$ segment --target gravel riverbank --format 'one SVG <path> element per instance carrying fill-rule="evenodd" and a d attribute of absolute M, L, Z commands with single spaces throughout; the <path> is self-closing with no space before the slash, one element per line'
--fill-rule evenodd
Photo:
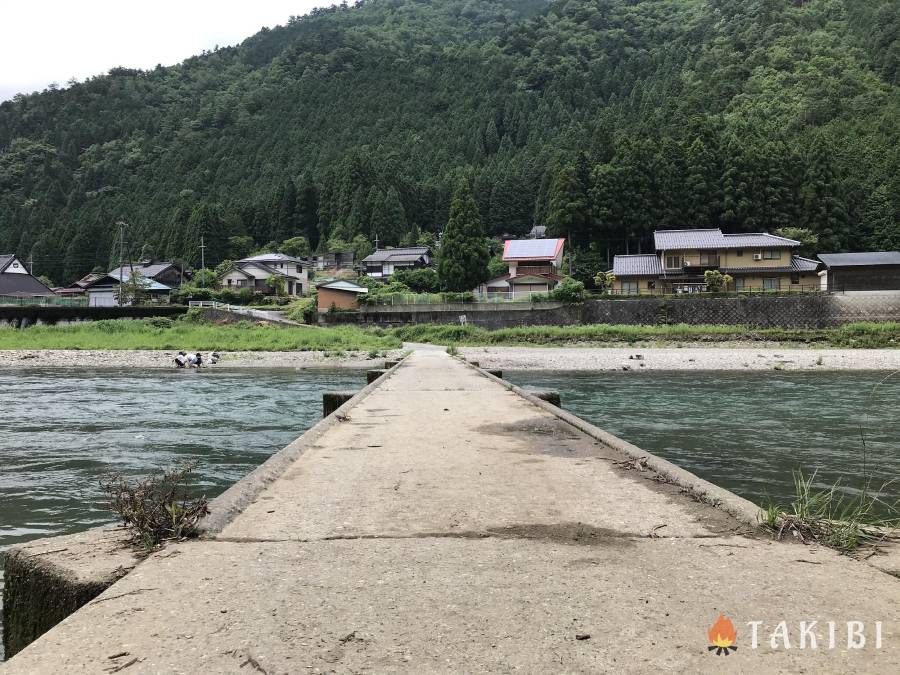
<path fill-rule="evenodd" d="M 541 348 L 519 347 L 480 347 L 460 348 L 460 352 L 466 359 L 478 361 L 481 367 L 514 370 L 604 371 L 615 370 L 774 370 L 900 370 L 900 350 L 806 349 L 708 347 L 710 346 L 677 348 L 639 347 L 617 348 Z"/>
<path fill-rule="evenodd" d="M 130 350 L 115 351 L 111 350 L 0 350 L 0 368 L 36 368 L 40 367 L 63 368 L 94 368 L 101 367 L 155 369 L 172 369 L 176 351 Z M 364 369 L 379 367 L 384 358 L 395 358 L 403 354 L 401 350 L 382 351 L 377 359 L 370 357 L 368 352 L 323 352 L 319 351 L 287 352 L 221 352 L 222 361 L 210 368 L 219 369 L 247 368 Z"/>
<path fill-rule="evenodd" d="M 459 350 L 468 359 L 478 361 L 482 367 L 516 370 L 606 371 L 628 369 L 641 370 L 900 370 L 900 350 L 804 349 L 716 346 L 674 348 L 636 347 L 587 348 L 467 347 Z M 125 350 L 121 351 L 81 350 L 0 350 L 0 369 L 49 367 L 70 368 L 95 368 L 102 367 L 154 369 L 170 369 L 176 351 Z M 373 367 L 386 358 L 398 358 L 404 350 L 392 350 L 372 359 L 367 352 L 244 352 L 222 353 L 222 359 L 214 368 L 240 368 L 365 369 Z"/>

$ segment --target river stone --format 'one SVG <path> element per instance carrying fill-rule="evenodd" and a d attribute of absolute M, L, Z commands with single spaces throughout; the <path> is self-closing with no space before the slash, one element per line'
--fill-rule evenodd
<path fill-rule="evenodd" d="M 130 547 L 127 533 L 121 528 L 102 528 L 72 535 L 45 538 L 14 546 L 1 553 L 4 573 L 3 600 L 3 641 L 5 656 L 8 659 L 67 617 L 92 600 L 132 569 L 138 563 L 138 558 Z"/>

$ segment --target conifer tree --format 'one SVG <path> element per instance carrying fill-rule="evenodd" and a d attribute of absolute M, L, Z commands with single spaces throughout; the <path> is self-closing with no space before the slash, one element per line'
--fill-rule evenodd
<path fill-rule="evenodd" d="M 881 185 L 873 191 L 867 200 L 863 216 L 862 231 L 865 235 L 868 248 L 877 251 L 891 251 L 900 250 L 900 222 L 897 221 L 887 186 Z"/>
<path fill-rule="evenodd" d="M 448 291 L 463 292 L 471 291 L 488 279 L 488 266 L 490 255 L 485 240 L 482 222 L 477 206 L 467 183 L 462 180 L 455 193 L 451 204 L 449 221 L 446 226 L 438 255 L 437 270 L 442 287 Z"/>

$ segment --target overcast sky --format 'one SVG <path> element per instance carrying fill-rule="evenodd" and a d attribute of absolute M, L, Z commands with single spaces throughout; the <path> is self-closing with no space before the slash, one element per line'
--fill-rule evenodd
<path fill-rule="evenodd" d="M 42 90 L 53 81 L 62 86 L 73 77 L 79 80 L 106 72 L 117 66 L 147 69 L 159 64 L 172 65 L 206 49 L 238 43 L 260 29 L 286 23 L 290 16 L 305 14 L 314 7 L 332 5 L 334 0 L 155 0 L 149 3 L 130 0 L 0 0 L 0 101 L 12 98 L 16 93 Z"/>

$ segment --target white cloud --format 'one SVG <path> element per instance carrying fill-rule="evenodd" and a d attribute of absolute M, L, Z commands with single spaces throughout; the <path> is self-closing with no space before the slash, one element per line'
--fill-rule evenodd
<path fill-rule="evenodd" d="M 62 86 L 73 77 L 79 80 L 104 73 L 116 66 L 147 69 L 159 64 L 172 65 L 207 49 L 239 43 L 260 29 L 286 23 L 290 16 L 305 14 L 314 7 L 332 4 L 332 0 L 156 0 L 149 4 L 125 0 L 1 0 L 0 5 L 0 101 L 9 99 L 17 93 L 41 90 L 54 81 Z"/>

